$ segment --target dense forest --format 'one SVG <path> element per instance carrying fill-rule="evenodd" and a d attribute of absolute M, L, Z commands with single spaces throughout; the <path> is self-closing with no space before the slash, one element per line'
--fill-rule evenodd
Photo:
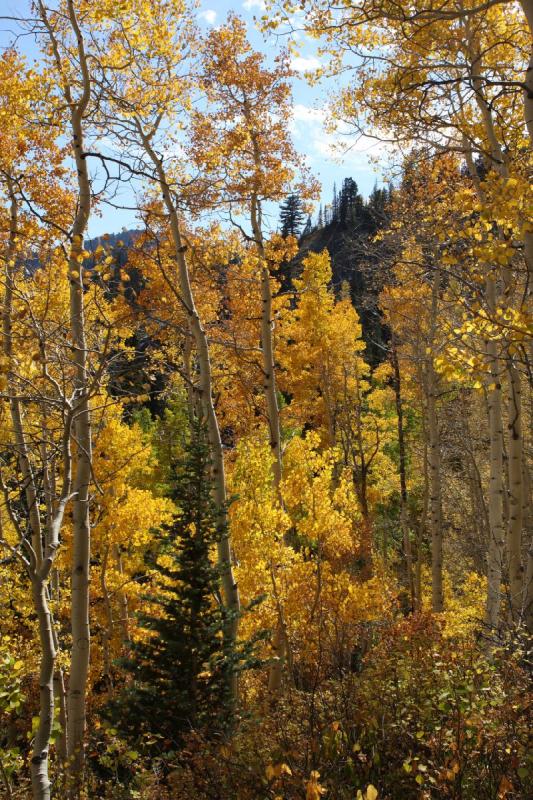
<path fill-rule="evenodd" d="M 233 12 L 215 26 L 192 0 L 31 0 L 0 5 L 10 39 L 0 52 L 0 798 L 127 800 L 526 800 L 531 797 L 531 642 L 533 634 L 532 381 L 533 191 L 533 0 L 340 0 L 252 0 L 265 48 L 251 45 L 250 24 Z M 305 79 L 326 92 L 328 130 L 355 142 L 362 134 L 384 144 L 380 182 L 365 197 L 347 168 L 343 183 L 319 185 L 294 138 L 294 52 L 312 41 L 320 58 Z M 119 211 L 134 211 L 136 223 L 120 232 Z"/>

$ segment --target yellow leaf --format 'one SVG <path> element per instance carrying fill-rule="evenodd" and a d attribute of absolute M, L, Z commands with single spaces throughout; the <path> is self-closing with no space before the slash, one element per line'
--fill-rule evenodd
<path fill-rule="evenodd" d="M 367 787 L 366 794 L 366 800 L 375 800 L 378 796 L 378 792 L 375 787 L 371 784 Z"/>

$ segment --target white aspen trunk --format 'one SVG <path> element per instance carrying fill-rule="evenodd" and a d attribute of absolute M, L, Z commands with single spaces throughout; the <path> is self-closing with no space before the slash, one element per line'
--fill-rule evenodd
<path fill-rule="evenodd" d="M 118 596 L 120 611 L 120 622 L 122 634 L 122 641 L 124 645 L 130 642 L 129 619 L 129 614 L 128 601 L 125 593 L 122 589 L 118 592 Z M 122 556 L 119 545 L 115 545 L 114 550 L 118 571 L 121 576 L 124 576 L 124 570 Z"/>
<path fill-rule="evenodd" d="M 531 54 L 524 78 L 524 117 L 528 132 L 531 145 L 533 148 L 533 0 L 520 0 L 521 5 L 527 20 L 532 39 Z"/>
<path fill-rule="evenodd" d="M 263 381 L 263 388 L 266 404 L 270 446 L 273 457 L 273 482 L 281 503 L 282 501 L 280 487 L 282 476 L 281 431 L 279 409 L 277 396 L 274 352 L 271 283 L 270 273 L 266 259 L 261 222 L 261 209 L 257 197 L 253 194 L 251 202 L 251 223 L 257 250 L 261 263 L 261 342 Z M 278 620 L 272 644 L 273 660 L 269 670 L 268 689 L 272 696 L 278 695 L 281 689 L 284 668 L 287 655 L 286 633 L 281 610 L 278 608 Z M 259 158 L 255 142 L 256 166 Z"/>
<path fill-rule="evenodd" d="M 38 495 L 24 431 L 21 405 L 17 395 L 17 388 L 13 385 L 11 372 L 7 371 L 8 389 L 10 397 L 9 404 L 18 464 L 23 481 L 30 528 L 32 550 L 29 570 L 32 586 L 32 600 L 38 623 L 40 650 L 39 691 L 39 721 L 34 740 L 30 768 L 34 800 L 49 800 L 51 789 L 49 777 L 49 751 L 54 712 L 54 697 L 53 680 L 56 655 L 52 621 L 48 603 L 46 581 L 47 575 L 40 575 L 43 564 L 43 552 L 42 531 Z M 4 355 L 10 360 L 13 354 L 12 319 L 16 248 L 18 229 L 18 208 L 12 181 L 8 176 L 7 185 L 10 201 L 10 224 L 6 260 L 4 301 L 2 312 L 2 342 Z"/>
<path fill-rule="evenodd" d="M 507 370 L 509 381 L 508 423 L 509 435 L 509 519 L 507 537 L 507 544 L 510 602 L 510 618 L 515 623 L 520 622 L 522 613 L 524 581 L 524 571 L 522 559 L 523 501 L 523 472 L 522 465 L 523 453 L 521 395 L 521 383 L 520 374 L 510 355 Z"/>
<path fill-rule="evenodd" d="M 36 575 L 32 577 L 32 591 L 34 607 L 37 613 L 41 651 L 41 660 L 39 676 L 39 722 L 34 741 L 31 762 L 31 772 L 33 797 L 40 800 L 49 800 L 51 796 L 51 784 L 49 779 L 48 768 L 50 740 L 54 718 L 54 671 L 56 656 L 56 649 L 54 644 L 53 625 L 48 603 L 46 583 Z"/>
<path fill-rule="evenodd" d="M 489 421 L 490 453 L 489 514 L 489 538 L 487 567 L 488 585 L 485 618 L 485 623 L 490 630 L 496 630 L 498 625 L 501 597 L 501 585 L 504 550 L 503 495 L 503 449 L 501 372 L 496 340 L 487 340 L 486 349 L 489 368 L 489 384 L 487 392 Z M 487 305 L 492 312 L 495 308 L 496 288 L 493 278 L 489 276 L 486 283 Z"/>
<path fill-rule="evenodd" d="M 504 509 L 503 442 L 501 367 L 496 341 L 490 338 L 485 344 L 489 372 L 487 393 L 490 448 L 489 488 L 488 493 L 489 538 L 487 557 L 487 574 L 488 582 L 485 615 L 485 623 L 490 633 L 498 628 L 501 599 L 501 585 L 505 544 Z M 497 170 L 504 178 L 507 174 L 507 164 L 495 133 L 491 110 L 484 98 L 480 82 L 477 78 L 476 97 L 481 112 L 487 138 Z M 494 316 L 497 303 L 497 293 L 496 280 L 490 273 L 485 280 L 485 297 L 489 313 Z M 471 154 L 467 149 L 467 161 L 470 173 L 474 177 L 475 169 Z M 483 200 L 483 191 L 478 182 L 474 180 L 479 197 Z M 514 422 L 520 424 L 520 418 Z"/>
<path fill-rule="evenodd" d="M 262 268 L 261 281 L 262 314 L 261 321 L 261 346 L 263 358 L 263 385 L 267 408 L 270 447 L 274 458 L 273 468 L 274 476 L 274 484 L 279 494 L 279 489 L 282 476 L 282 464 L 280 418 L 277 395 L 273 338 L 272 297 L 269 268 L 265 263 Z"/>
<path fill-rule="evenodd" d="M 522 617 L 525 627 L 529 634 L 533 635 L 533 506 L 531 502 L 532 490 L 532 483 L 527 463 L 523 462 L 523 516 L 525 536 L 528 543 L 526 561 L 526 567 L 524 571 L 523 600 L 522 598 Z"/>
<path fill-rule="evenodd" d="M 70 330 L 75 373 L 74 382 L 75 394 L 73 420 L 73 428 L 76 450 L 76 468 L 73 483 L 73 539 L 71 573 L 71 646 L 67 706 L 67 735 L 69 763 L 69 793 L 79 797 L 84 767 L 84 739 L 86 724 L 86 689 L 89 666 L 90 644 L 89 609 L 90 549 L 89 492 L 92 470 L 92 443 L 89 395 L 88 356 L 85 330 L 82 253 L 84 240 L 91 209 L 91 189 L 84 149 L 83 123 L 91 93 L 91 82 L 83 40 L 73 0 L 67 0 L 67 9 L 70 26 L 75 39 L 81 82 L 81 94 L 78 100 L 74 100 L 70 83 L 64 82 L 62 87 L 65 99 L 70 109 L 71 146 L 76 168 L 78 189 L 78 206 L 72 229 L 72 242 L 69 255 L 70 305 Z M 63 65 L 54 31 L 43 3 L 39 0 L 40 14 L 48 34 L 59 74 L 63 77 Z"/>
<path fill-rule="evenodd" d="M 61 732 L 58 738 L 57 745 L 57 751 L 62 767 L 66 762 L 68 752 L 67 735 L 67 696 L 63 670 L 57 667 L 54 676 L 54 696 L 59 708 L 59 721 L 61 728 Z"/>
<path fill-rule="evenodd" d="M 403 404 L 401 388 L 401 375 L 395 337 L 393 332 L 391 348 L 391 357 L 394 374 L 395 401 L 397 414 L 397 423 L 399 458 L 400 486 L 400 519 L 403 543 L 406 575 L 406 584 L 409 589 L 411 604 L 411 611 L 415 610 L 418 604 L 416 594 L 416 586 L 414 581 L 412 551 L 407 515 L 407 504 L 408 498 L 407 491 L 405 442 L 403 418 Z"/>
<path fill-rule="evenodd" d="M 233 574 L 232 557 L 227 517 L 225 472 L 223 450 L 219 427 L 213 400 L 211 363 L 207 336 L 196 307 L 192 290 L 185 253 L 187 248 L 183 244 L 177 211 L 172 198 L 168 181 L 161 162 L 150 143 L 150 137 L 145 134 L 140 123 L 136 123 L 145 150 L 154 165 L 168 215 L 178 272 L 180 299 L 186 310 L 190 329 L 194 339 L 199 364 L 200 402 L 207 424 L 211 452 L 215 502 L 219 510 L 221 522 L 221 534 L 218 544 L 218 560 L 225 606 L 229 613 L 226 635 L 229 642 L 234 642 L 237 636 L 240 606 L 240 601 L 238 587 Z M 235 679 L 231 687 L 235 700 L 237 695 L 237 684 Z"/>
<path fill-rule="evenodd" d="M 263 376 L 263 388 L 266 404 L 270 446 L 274 459 L 273 469 L 274 475 L 274 484 L 278 493 L 282 476 L 281 432 L 279 407 L 277 396 L 273 334 L 272 294 L 270 273 L 266 259 L 261 220 L 261 209 L 257 197 L 253 195 L 251 201 L 251 221 L 254 238 L 261 265 L 261 344 Z M 259 161 L 258 153 L 255 162 Z"/>
<path fill-rule="evenodd" d="M 9 404 L 17 459 L 23 481 L 26 504 L 28 511 L 31 534 L 31 539 L 35 560 L 35 568 L 39 569 L 42 563 L 43 551 L 41 521 L 39 511 L 39 501 L 23 425 L 23 415 L 17 389 L 12 384 L 11 374 L 8 370 Z M 10 362 L 13 355 L 12 328 L 12 318 L 15 272 L 16 244 L 18 233 L 18 207 L 12 180 L 8 176 L 7 181 L 7 189 L 10 200 L 10 217 L 9 238 L 6 251 L 5 287 L 2 315 L 2 327 L 3 353 Z"/>
<path fill-rule="evenodd" d="M 194 393 L 192 370 L 192 334 L 185 337 L 183 353 L 184 369 L 184 375 L 186 384 L 187 406 L 189 420 L 191 424 L 194 419 L 196 411 L 197 411 Z"/>
<path fill-rule="evenodd" d="M 107 627 L 102 631 L 103 670 L 105 679 L 106 678 L 110 695 L 112 695 L 113 689 L 113 682 L 111 666 L 111 652 L 110 645 L 113 633 L 114 621 L 111 600 L 107 584 L 107 569 L 109 558 L 109 552 L 110 546 L 107 544 L 103 553 L 100 570 L 100 586 L 104 603 L 106 621 Z"/>
<path fill-rule="evenodd" d="M 526 629 L 530 635 L 533 635 L 533 537 L 531 537 L 527 558 L 527 566 L 525 571 L 524 588 L 523 617 Z"/>
<path fill-rule="evenodd" d="M 273 332 L 273 309 L 270 271 L 267 262 L 264 244 L 261 203 L 255 190 L 251 195 L 250 218 L 254 240 L 261 265 L 261 340 L 263 387 L 266 405 L 270 447 L 274 459 L 273 466 L 273 482 L 281 505 L 284 505 L 281 493 L 282 467 L 281 432 L 280 415 L 277 394 Z M 269 671 L 268 688 L 272 696 L 279 694 L 282 684 L 283 671 L 287 656 L 288 646 L 282 608 L 278 603 L 278 621 L 272 647 L 274 658 Z M 244 113 L 249 123 L 255 169 L 259 175 L 262 167 L 261 151 L 250 109 L 249 100 L 244 99 Z"/>
<path fill-rule="evenodd" d="M 263 386 L 266 403 L 270 438 L 270 445 L 274 458 L 274 483 L 279 495 L 282 472 L 281 429 L 276 384 L 273 331 L 272 298 L 270 273 L 266 257 L 262 224 L 262 214 L 261 203 L 255 188 L 250 197 L 250 218 L 255 245 L 261 264 L 261 347 L 263 363 Z M 245 97 L 244 104 L 244 115 L 248 122 L 253 152 L 253 160 L 256 173 L 260 176 L 262 169 L 262 156 L 261 149 L 257 134 L 257 129 L 251 114 L 249 100 Z"/>
<path fill-rule="evenodd" d="M 427 410 L 428 418 L 427 422 L 429 435 L 428 450 L 429 479 L 430 489 L 430 519 L 432 563 L 432 610 L 437 613 L 443 611 L 444 607 L 443 586 L 443 542 L 442 519 L 441 453 L 440 434 L 436 408 L 436 381 L 432 363 L 428 370 L 428 387 Z"/>
<path fill-rule="evenodd" d="M 437 379 L 433 363 L 433 353 L 431 353 L 427 370 L 427 419 L 428 441 L 428 462 L 429 472 L 431 548 L 432 558 L 432 610 L 437 613 L 444 611 L 443 578 L 443 529 L 442 506 L 441 463 L 441 448 L 439 424 L 436 405 Z M 438 303 L 441 279 L 440 269 L 435 269 L 432 286 L 432 297 L 430 339 L 432 350 L 435 341 L 437 320 Z"/>

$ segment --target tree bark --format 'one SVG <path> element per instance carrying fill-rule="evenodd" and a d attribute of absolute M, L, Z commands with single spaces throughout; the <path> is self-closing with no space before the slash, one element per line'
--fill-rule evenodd
<path fill-rule="evenodd" d="M 523 454 L 521 392 L 521 381 L 519 372 L 510 355 L 507 370 L 509 378 L 508 424 L 509 434 L 509 519 L 507 535 L 507 549 L 508 559 L 510 603 L 509 613 L 512 622 L 517 623 L 521 620 L 523 602 L 524 572 L 522 561 L 523 499 L 523 479 L 522 458 Z"/>
<path fill-rule="evenodd" d="M 411 610 L 415 610 L 418 606 L 418 599 L 416 595 L 416 588 L 414 579 L 411 541 L 408 523 L 407 504 L 408 500 L 406 474 L 406 457 L 403 416 L 403 404 L 401 390 L 401 378 L 396 341 L 393 333 L 391 345 L 391 357 L 394 374 L 394 386 L 397 417 L 398 444 L 399 450 L 400 496 L 400 518 L 403 542 L 406 578 L 406 584 L 409 589 L 411 601 Z"/>
<path fill-rule="evenodd" d="M 77 41 L 83 84 L 83 92 L 80 101 L 72 105 L 71 119 L 72 145 L 78 177 L 78 208 L 72 231 L 72 244 L 69 256 L 70 289 L 70 320 L 75 371 L 76 408 L 74 422 L 74 433 L 76 448 L 76 467 L 73 485 L 73 550 L 71 572 L 71 632 L 72 638 L 68 696 L 68 734 L 70 765 L 70 773 L 73 779 L 74 793 L 78 793 L 84 767 L 84 739 L 86 724 L 86 691 L 90 653 L 89 600 L 90 572 L 90 487 L 92 472 L 92 442 L 89 398 L 88 353 L 86 339 L 83 288 L 83 242 L 91 210 L 91 190 L 83 143 L 83 121 L 90 97 L 91 85 L 82 36 L 78 24 L 73 2 L 69 0 L 68 7 L 71 25 Z"/>
<path fill-rule="evenodd" d="M 437 395 L 437 378 L 433 363 L 433 353 L 431 353 L 427 367 L 427 419 L 428 441 L 428 456 L 430 495 L 430 519 L 432 563 L 432 610 L 437 613 L 444 611 L 443 580 L 443 531 L 442 508 L 441 463 L 441 446 L 439 424 L 436 405 Z M 438 304 L 441 279 L 440 269 L 435 269 L 433 276 L 430 339 L 432 351 L 435 340 Z"/>
<path fill-rule="evenodd" d="M 501 585 L 504 550 L 503 500 L 503 450 L 501 374 L 496 341 L 490 338 L 486 343 L 486 350 L 489 367 L 488 387 L 487 391 L 489 422 L 490 453 L 489 512 L 489 536 L 487 569 L 488 585 L 485 618 L 486 625 L 491 631 L 496 630 L 498 626 L 501 597 Z M 486 293 L 488 309 L 493 311 L 495 307 L 496 289 L 494 279 L 489 276 L 486 283 Z"/>

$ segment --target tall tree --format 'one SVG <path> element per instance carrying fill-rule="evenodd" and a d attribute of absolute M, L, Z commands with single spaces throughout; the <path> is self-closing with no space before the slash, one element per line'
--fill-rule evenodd
<path fill-rule="evenodd" d="M 289 236 L 298 237 L 305 217 L 305 212 L 303 208 L 301 197 L 298 193 L 292 193 L 287 198 L 280 206 L 280 214 L 281 234 L 285 239 Z"/>
<path fill-rule="evenodd" d="M 161 532 L 152 546 L 152 567 L 156 576 L 152 593 L 144 598 L 138 624 L 145 635 L 132 643 L 122 665 L 126 671 L 126 684 L 107 712 L 113 722 L 134 745 L 143 746 L 143 734 L 153 735 L 153 755 L 161 755 L 161 741 L 172 742 L 172 749 L 179 749 L 190 730 L 204 731 L 209 735 L 219 735 L 231 726 L 233 707 L 228 674 L 236 669 L 239 659 L 233 643 L 227 636 L 228 627 L 225 617 L 229 612 L 220 602 L 220 573 L 210 561 L 220 535 L 219 518 L 212 491 L 209 441 L 201 423 L 194 422 L 182 461 L 171 466 L 175 472 L 172 495 L 179 511 L 168 529 Z"/>

